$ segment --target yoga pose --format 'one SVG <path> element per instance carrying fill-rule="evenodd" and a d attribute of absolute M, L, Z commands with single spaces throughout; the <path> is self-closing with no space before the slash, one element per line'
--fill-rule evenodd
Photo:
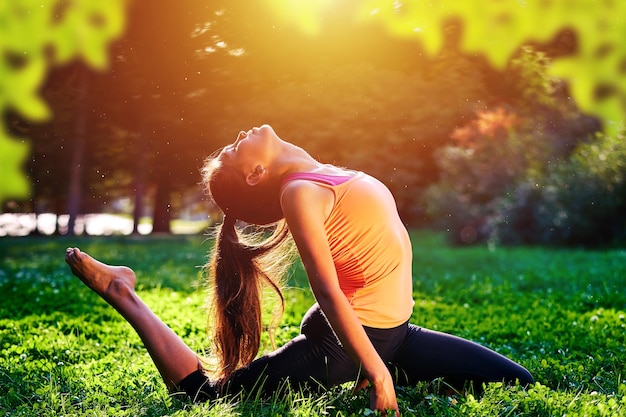
<path fill-rule="evenodd" d="M 409 323 L 413 308 L 412 289 L 412 249 L 408 234 L 398 215 L 393 196 L 383 184 L 367 174 L 320 163 L 301 148 L 279 138 L 270 126 L 264 125 L 239 134 L 235 142 L 225 147 L 208 159 L 202 171 L 206 187 L 225 215 L 216 232 L 216 243 L 208 267 L 212 283 L 213 305 L 211 320 L 218 366 L 212 370 L 141 301 L 134 291 L 135 275 L 129 268 L 103 264 L 76 248 L 67 248 L 66 259 L 74 274 L 118 311 L 137 331 L 169 389 L 173 391 L 182 390 L 194 401 L 213 399 L 221 395 L 259 390 L 263 393 L 271 393 L 283 384 L 315 390 L 353 381 L 360 387 L 370 386 L 371 409 L 392 410 L 399 414 L 394 385 L 403 385 L 440 378 L 456 390 L 472 384 L 479 389 L 483 383 L 497 381 L 525 384 L 533 383 L 532 375 L 521 366 L 497 353 L 470 341 L 454 336 L 425 329 Z M 262 327 L 260 302 L 263 282 L 280 293 L 280 277 L 289 265 L 289 242 L 293 239 L 316 300 L 302 320 L 301 334 L 271 353 L 257 358 Z M 275 224 L 273 233 L 262 240 L 250 240 L 239 226 L 242 222 L 259 226 Z"/>

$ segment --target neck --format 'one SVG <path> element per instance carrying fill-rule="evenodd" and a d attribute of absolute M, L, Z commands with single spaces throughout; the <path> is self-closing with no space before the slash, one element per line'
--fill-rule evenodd
<path fill-rule="evenodd" d="M 295 145 L 288 142 L 282 141 L 281 148 L 279 152 L 279 156 L 274 162 L 270 168 L 275 173 L 282 177 L 287 174 L 294 172 L 305 172 L 314 170 L 319 168 L 323 165 L 315 159 L 303 149 Z"/>

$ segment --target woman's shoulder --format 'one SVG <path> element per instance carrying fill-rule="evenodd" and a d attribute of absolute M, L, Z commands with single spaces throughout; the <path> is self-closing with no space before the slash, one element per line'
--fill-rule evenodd
<path fill-rule="evenodd" d="M 281 205 L 286 218 L 291 217 L 290 214 L 297 213 L 306 213 L 319 212 L 325 220 L 334 206 L 335 195 L 331 188 L 323 186 L 312 181 L 302 179 L 300 180 L 295 180 L 285 183 L 282 188 L 280 198 Z"/>
<path fill-rule="evenodd" d="M 295 177 L 295 176 L 283 182 L 281 189 L 281 197 L 290 197 L 303 198 L 314 197 L 325 194 L 328 190 L 323 187 L 319 187 L 317 183 L 305 177 Z"/>

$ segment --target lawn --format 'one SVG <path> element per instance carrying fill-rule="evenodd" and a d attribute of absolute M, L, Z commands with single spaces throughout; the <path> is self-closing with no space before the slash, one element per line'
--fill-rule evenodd
<path fill-rule="evenodd" d="M 200 236 L 156 237 L 0 238 L 0 416 L 237 416 L 241 415 L 340 416 L 369 416 L 367 393 L 352 394 L 348 386 L 340 387 L 322 395 L 310 397 L 298 392 L 263 401 L 253 398 L 194 405 L 168 395 L 157 372 L 133 330 L 115 312 L 71 275 L 63 260 L 65 246 L 76 245 L 108 263 L 129 265 L 138 273 L 138 294 L 193 348 L 201 352 L 206 345 L 204 304 L 206 295 L 200 271 L 212 242 Z M 575 249 L 477 247 L 455 248 L 445 246 L 443 236 L 422 232 L 412 233 L 414 248 L 414 323 L 475 340 L 523 364 L 538 382 L 527 389 L 490 384 L 483 395 L 448 395 L 437 389 L 438 380 L 397 390 L 402 416 L 626 416 L 626 249 L 591 251 Z M 301 268 L 295 267 L 286 296 L 288 306 L 277 334 L 279 344 L 296 334 L 301 316 L 313 301 Z M 266 341 L 262 349 L 271 349 Z"/>

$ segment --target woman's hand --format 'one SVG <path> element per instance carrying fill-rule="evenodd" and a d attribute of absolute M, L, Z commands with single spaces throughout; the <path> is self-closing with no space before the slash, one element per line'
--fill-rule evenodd
<path fill-rule="evenodd" d="M 395 393 L 395 391 L 392 379 L 390 375 L 384 379 L 372 385 L 370 393 L 370 409 L 381 411 L 383 416 L 391 417 L 395 416 L 400 417 L 400 414 Z M 392 411 L 392 413 L 388 415 L 387 411 Z"/>

